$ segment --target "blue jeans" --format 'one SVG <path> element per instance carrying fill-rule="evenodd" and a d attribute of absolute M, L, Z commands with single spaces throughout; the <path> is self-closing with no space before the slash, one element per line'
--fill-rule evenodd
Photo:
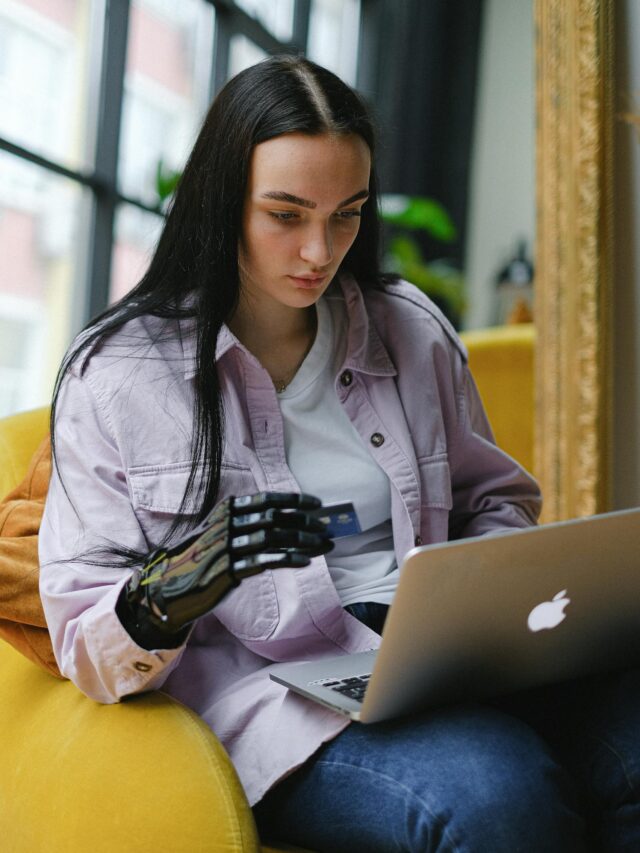
<path fill-rule="evenodd" d="M 316 851 L 363 853 L 399 851 L 479 853 L 567 853 L 586 851 L 640 851 L 640 672 L 628 671 L 545 687 L 484 704 L 462 704 L 384 723 L 369 725 L 352 724 L 270 792 L 254 809 L 261 837 L 295 844 Z"/>

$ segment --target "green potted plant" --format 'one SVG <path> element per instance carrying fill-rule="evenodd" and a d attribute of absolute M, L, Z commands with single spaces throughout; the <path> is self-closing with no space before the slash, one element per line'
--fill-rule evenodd
<path fill-rule="evenodd" d="M 459 328 L 465 309 L 464 282 L 460 271 L 446 261 L 425 261 L 421 247 L 411 232 L 422 231 L 440 242 L 451 243 L 457 238 L 457 231 L 449 215 L 442 205 L 431 198 L 391 194 L 382 194 L 381 199 L 381 213 L 383 221 L 390 226 L 390 234 L 385 261 L 387 268 L 414 284 L 436 303 L 455 326 Z"/>

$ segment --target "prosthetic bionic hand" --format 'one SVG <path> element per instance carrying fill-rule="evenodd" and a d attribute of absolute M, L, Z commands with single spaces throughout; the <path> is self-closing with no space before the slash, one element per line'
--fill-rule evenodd
<path fill-rule="evenodd" d="M 145 566 L 135 572 L 125 588 L 119 612 L 121 620 L 131 635 L 156 635 L 151 642 L 155 644 L 156 636 L 173 636 L 183 633 L 183 628 L 213 608 L 234 587 L 244 578 L 272 568 L 285 567 L 302 567 L 308 565 L 311 557 L 326 553 L 333 547 L 323 523 L 304 512 L 319 508 L 322 504 L 317 498 L 303 494 L 267 492 L 243 497 L 231 497 L 221 502 L 202 523 L 169 549 L 152 552 Z"/>

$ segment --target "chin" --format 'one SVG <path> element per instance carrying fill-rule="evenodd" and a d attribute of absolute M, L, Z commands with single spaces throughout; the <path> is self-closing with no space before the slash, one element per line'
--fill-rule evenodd
<path fill-rule="evenodd" d="M 315 289 L 296 289 L 289 299 L 283 300 L 283 302 L 291 307 L 307 307 L 316 303 L 325 292 L 327 288 L 325 285 L 324 287 Z"/>
<path fill-rule="evenodd" d="M 291 308 L 298 309 L 302 309 L 310 307 L 316 304 L 321 297 L 322 293 L 313 294 L 309 293 L 305 293 L 300 295 L 297 299 L 292 299 L 282 303 Z"/>

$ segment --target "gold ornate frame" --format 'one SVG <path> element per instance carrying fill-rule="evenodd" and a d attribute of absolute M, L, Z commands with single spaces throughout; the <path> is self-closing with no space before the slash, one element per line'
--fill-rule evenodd
<path fill-rule="evenodd" d="M 545 497 L 544 522 L 607 511 L 610 504 L 610 421 L 612 389 L 610 344 L 611 326 L 611 262 L 612 248 L 613 0 L 536 0 L 537 222 L 536 295 L 536 416 L 535 469 Z"/>

